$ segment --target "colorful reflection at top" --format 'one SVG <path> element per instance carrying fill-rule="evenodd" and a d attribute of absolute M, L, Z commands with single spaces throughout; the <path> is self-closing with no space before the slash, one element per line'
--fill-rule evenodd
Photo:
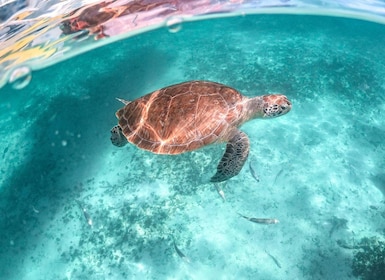
<path fill-rule="evenodd" d="M 31 69 L 39 69 L 93 48 L 142 32 L 148 29 L 153 29 L 163 25 L 167 25 L 167 21 L 172 23 L 204 17 L 213 17 L 225 13 L 242 14 L 260 12 L 275 12 L 296 13 L 303 9 L 302 13 L 316 13 L 323 10 L 341 10 L 346 16 L 353 12 L 365 12 L 373 16 L 378 16 L 382 19 L 385 12 L 385 3 L 377 1 L 335 1 L 257 0 L 147 0 L 70 1 L 50 0 L 45 1 L 35 0 L 0 0 L 0 88 L 12 78 L 12 72 L 18 71 L 19 67 L 27 67 Z M 169 29 L 174 31 L 179 29 Z"/>

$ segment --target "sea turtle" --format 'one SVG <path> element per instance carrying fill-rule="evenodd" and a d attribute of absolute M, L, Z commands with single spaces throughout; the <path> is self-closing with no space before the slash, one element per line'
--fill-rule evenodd
<path fill-rule="evenodd" d="M 224 181 L 238 174 L 241 170 L 247 158 L 249 151 L 249 140 L 246 134 L 237 128 L 248 120 L 256 118 L 269 118 L 281 116 L 290 111 L 291 103 L 284 95 L 276 94 L 266 95 L 249 98 L 242 95 L 236 90 L 228 86 L 214 82 L 206 81 L 189 81 L 160 89 L 132 101 L 119 100 L 126 105 L 117 111 L 118 125 L 111 129 L 111 143 L 119 147 L 124 146 L 128 141 L 143 149 L 159 154 L 179 154 L 197 149 L 213 143 L 227 142 L 226 150 L 218 165 L 216 174 L 211 178 L 212 182 Z"/>

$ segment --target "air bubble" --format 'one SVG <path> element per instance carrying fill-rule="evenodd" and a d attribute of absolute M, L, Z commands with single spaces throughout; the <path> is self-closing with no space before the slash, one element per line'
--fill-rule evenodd
<path fill-rule="evenodd" d="M 24 67 L 15 68 L 17 69 L 13 70 L 9 78 L 9 82 L 14 89 L 22 89 L 27 86 L 30 82 L 32 77 L 31 70 L 29 67 L 23 66 Z"/>
<path fill-rule="evenodd" d="M 180 17 L 171 17 L 166 20 L 166 25 L 170 33 L 175 33 L 179 32 L 182 28 L 183 19 Z"/>

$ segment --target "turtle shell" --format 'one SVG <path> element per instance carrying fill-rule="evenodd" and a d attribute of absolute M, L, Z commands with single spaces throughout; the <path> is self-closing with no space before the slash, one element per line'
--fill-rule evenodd
<path fill-rule="evenodd" d="M 193 150 L 212 143 L 226 141 L 228 134 L 234 126 L 238 125 L 243 108 L 241 101 L 245 98 L 239 92 L 232 88 L 221 84 L 205 81 L 192 81 L 174 85 L 157 90 L 131 102 L 117 112 L 118 123 L 128 141 L 143 149 L 159 154 L 177 154 Z"/>

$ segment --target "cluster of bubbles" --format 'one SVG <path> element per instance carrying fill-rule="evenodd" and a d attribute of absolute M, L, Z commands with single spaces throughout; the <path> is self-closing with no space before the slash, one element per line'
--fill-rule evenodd
<path fill-rule="evenodd" d="M 0 88 L 8 82 L 13 88 L 19 90 L 25 88 L 30 82 L 32 78 L 32 72 L 30 67 L 26 66 L 18 66 L 11 71 L 9 77 L 0 82 Z M 168 18 L 165 22 L 166 27 L 170 33 L 175 33 L 179 32 L 182 28 L 183 18 L 177 16 L 173 16 Z M 1 76 L 5 77 L 5 70 L 0 68 Z"/>

